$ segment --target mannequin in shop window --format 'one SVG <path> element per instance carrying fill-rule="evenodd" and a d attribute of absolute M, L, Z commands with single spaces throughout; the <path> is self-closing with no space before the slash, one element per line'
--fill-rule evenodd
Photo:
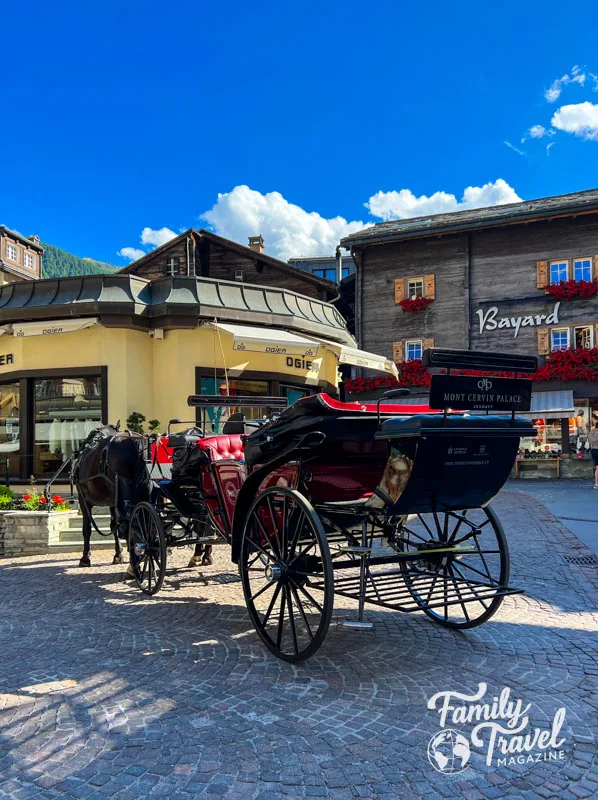
<path fill-rule="evenodd" d="M 589 433 L 584 411 L 580 409 L 576 416 L 576 443 L 578 458 L 583 458 L 589 449 L 588 437 Z"/>
<path fill-rule="evenodd" d="M 591 450 L 590 450 L 593 462 L 594 472 L 594 488 L 598 490 L 598 421 L 593 423 L 593 427 L 589 435 L 589 443 Z"/>

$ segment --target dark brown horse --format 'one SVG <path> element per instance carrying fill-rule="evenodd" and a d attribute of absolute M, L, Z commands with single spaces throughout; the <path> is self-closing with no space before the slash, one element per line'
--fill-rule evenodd
<path fill-rule="evenodd" d="M 117 427 L 108 425 L 93 431 L 82 445 L 75 466 L 75 480 L 83 521 L 83 554 L 78 565 L 85 567 L 91 564 L 90 542 L 93 522 L 92 515 L 94 507 L 105 506 L 110 507 L 111 529 L 115 542 L 114 564 L 124 562 L 120 539 L 128 539 L 127 524 L 132 509 L 138 502 L 150 500 L 150 480 L 144 460 L 144 436 L 126 431 L 121 433 Z"/>

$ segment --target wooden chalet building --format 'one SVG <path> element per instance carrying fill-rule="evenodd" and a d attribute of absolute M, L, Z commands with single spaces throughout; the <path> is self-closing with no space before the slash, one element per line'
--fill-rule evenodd
<path fill-rule="evenodd" d="M 534 415 L 540 434 L 534 448 L 544 453 L 562 451 L 565 456 L 587 456 L 587 425 L 598 418 L 598 379 L 588 380 L 587 375 L 598 376 L 598 189 L 513 204 L 381 223 L 346 237 L 341 244 L 350 250 L 356 264 L 355 315 L 359 347 L 391 356 L 399 364 L 420 358 L 424 348 L 434 346 L 539 355 L 541 364 L 562 359 L 561 380 L 543 380 L 534 384 Z"/>
<path fill-rule="evenodd" d="M 249 237 L 248 247 L 205 230 L 190 229 L 132 263 L 121 271 L 150 280 L 182 276 L 192 276 L 282 288 L 327 302 L 338 298 L 338 290 L 334 282 L 327 280 L 263 253 L 264 239 L 260 236 Z"/>

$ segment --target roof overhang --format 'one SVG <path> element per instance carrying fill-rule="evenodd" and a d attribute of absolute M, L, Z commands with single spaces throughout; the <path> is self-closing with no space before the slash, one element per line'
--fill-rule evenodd
<path fill-rule="evenodd" d="M 532 392 L 532 403 L 530 411 L 522 413 L 521 415 L 531 419 L 556 419 L 571 418 L 575 416 L 574 402 L 572 390 L 559 390 L 561 391 Z"/>

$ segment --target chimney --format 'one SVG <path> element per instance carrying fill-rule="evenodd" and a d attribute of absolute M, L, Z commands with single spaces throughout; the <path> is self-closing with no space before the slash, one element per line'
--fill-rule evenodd
<path fill-rule="evenodd" d="M 256 236 L 252 236 L 248 237 L 249 245 L 250 249 L 258 253 L 263 253 L 264 249 L 264 240 L 261 234 Z"/>

